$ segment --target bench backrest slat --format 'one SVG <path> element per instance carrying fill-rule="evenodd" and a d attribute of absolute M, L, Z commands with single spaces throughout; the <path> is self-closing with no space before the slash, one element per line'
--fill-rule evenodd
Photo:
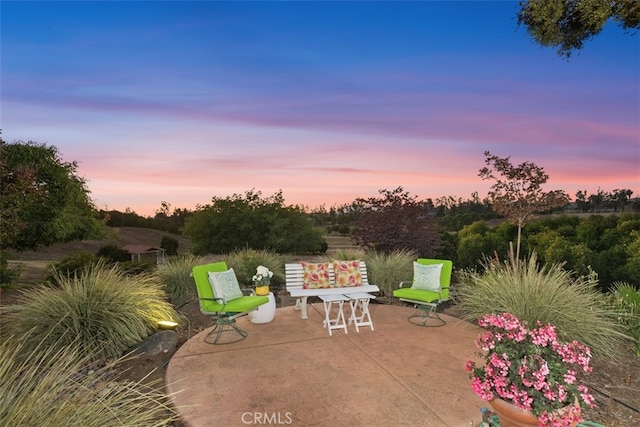
<path fill-rule="evenodd" d="M 303 281 L 304 271 L 301 263 L 286 263 L 285 267 L 286 289 L 289 291 L 293 289 L 303 289 Z M 362 278 L 362 285 L 369 285 L 366 265 L 364 261 L 360 261 L 360 271 Z M 335 275 L 331 261 L 329 263 L 329 275 L 331 284 L 335 284 Z"/>

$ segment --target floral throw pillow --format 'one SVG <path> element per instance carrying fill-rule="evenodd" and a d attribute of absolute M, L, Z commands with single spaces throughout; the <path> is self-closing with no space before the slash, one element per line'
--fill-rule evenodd
<path fill-rule="evenodd" d="M 331 288 L 329 273 L 329 263 L 313 263 L 301 262 L 303 269 L 303 289 Z"/>
<path fill-rule="evenodd" d="M 226 302 L 243 296 L 233 268 L 231 268 L 224 272 L 208 272 L 209 280 L 212 286 L 214 295 L 217 298 L 222 298 Z"/>
<path fill-rule="evenodd" d="M 414 261 L 413 263 L 414 267 L 414 278 L 412 288 L 438 292 L 441 290 L 440 283 L 440 277 L 443 265 L 441 264 L 436 264 L 426 265 L 420 264 Z"/>
<path fill-rule="evenodd" d="M 360 260 L 339 261 L 335 260 L 332 263 L 335 276 L 335 287 L 345 287 L 362 286 L 362 277 L 360 269 Z"/>

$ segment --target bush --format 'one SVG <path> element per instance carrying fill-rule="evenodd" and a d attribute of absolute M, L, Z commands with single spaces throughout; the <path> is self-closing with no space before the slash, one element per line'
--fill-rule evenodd
<path fill-rule="evenodd" d="M 30 353 L 26 350 L 23 333 L 18 337 L 4 338 L 0 344 L 0 402 L 0 425 L 8 427 L 30 426 L 55 427 L 152 426 L 167 426 L 178 418 L 158 383 L 146 384 L 120 381 L 116 378 L 106 376 L 113 366 L 105 366 L 87 375 L 90 357 L 78 355 L 77 346 L 49 345 L 49 341 L 44 341 Z"/>
<path fill-rule="evenodd" d="M 23 266 L 18 266 L 11 268 L 9 266 L 6 252 L 0 250 L 0 287 L 9 287 L 20 275 L 23 271 Z"/>
<path fill-rule="evenodd" d="M 165 249 L 167 255 L 171 256 L 172 255 L 176 255 L 178 254 L 178 250 L 179 244 L 178 240 L 174 238 L 166 236 L 163 236 L 161 242 L 160 247 L 164 249 Z"/>
<path fill-rule="evenodd" d="M 394 290 L 398 288 L 401 281 L 411 281 L 413 276 L 413 263 L 416 259 L 416 252 L 409 250 L 396 250 L 389 253 L 379 252 L 370 252 L 365 255 L 365 260 L 367 267 L 369 282 L 378 286 L 382 294 L 387 296 L 391 296 Z"/>
<path fill-rule="evenodd" d="M 55 281 L 55 275 L 68 276 L 80 275 L 84 269 L 98 262 L 99 258 L 85 251 L 77 251 L 66 256 L 56 263 L 53 263 L 49 268 L 49 274 L 48 281 Z"/>
<path fill-rule="evenodd" d="M 165 264 L 158 267 L 156 273 L 165 287 L 165 291 L 170 302 L 178 307 L 186 302 L 197 299 L 196 285 L 192 276 L 192 268 L 197 265 L 205 263 L 199 256 L 188 254 L 169 259 Z"/>
<path fill-rule="evenodd" d="M 131 260 L 131 254 L 126 250 L 114 245 L 107 245 L 102 247 L 96 252 L 96 256 L 106 259 L 113 262 L 126 262 Z"/>
<path fill-rule="evenodd" d="M 245 248 L 273 251 L 279 253 L 325 253 L 327 245 L 320 229 L 314 227 L 310 218 L 300 206 L 285 206 L 281 190 L 271 197 L 263 198 L 261 193 L 251 190 L 242 195 L 236 194 L 224 199 L 216 197 L 212 198 L 212 204 L 199 207 L 195 213 L 186 220 L 183 232 L 192 242 L 191 252 L 199 255 L 227 253 Z"/>
<path fill-rule="evenodd" d="M 627 334 L 633 338 L 633 344 L 636 350 L 636 354 L 640 357 L 640 291 L 629 284 L 624 282 L 615 282 L 611 293 L 613 306 L 619 313 L 618 318 L 619 322 L 623 325 Z"/>
<path fill-rule="evenodd" d="M 576 340 L 584 343 L 592 348 L 594 356 L 612 359 L 616 359 L 620 356 L 621 344 L 626 338 L 621 327 L 615 320 L 615 310 L 607 303 L 606 296 L 597 290 L 597 280 L 594 275 L 574 278 L 571 273 L 564 270 L 561 264 L 555 264 L 542 268 L 538 268 L 535 252 L 528 261 L 511 261 L 502 263 L 498 260 L 485 261 L 484 272 L 465 270 L 461 272 L 456 294 L 467 320 L 474 321 L 486 314 L 494 314 L 511 313 L 532 327 L 539 321 L 543 324 L 551 324 L 555 326 L 561 339 L 567 341 Z"/>
<path fill-rule="evenodd" d="M 393 190 L 379 190 L 381 196 L 377 198 L 361 199 L 356 200 L 361 206 L 360 214 L 354 223 L 352 234 L 353 239 L 358 245 L 380 252 L 392 252 L 396 250 L 412 250 L 421 256 L 434 256 L 442 246 L 442 240 L 436 219 L 426 213 L 434 206 L 430 201 L 418 201 L 416 197 L 404 191 L 401 186 Z"/>
<path fill-rule="evenodd" d="M 284 266 L 284 259 L 279 255 L 271 251 L 263 250 L 244 249 L 232 252 L 226 258 L 226 262 L 229 267 L 233 269 L 240 284 L 252 287 L 252 278 L 256 273 L 256 268 L 260 265 L 264 266 L 274 273 L 270 284 L 278 286 L 285 283 Z"/>
<path fill-rule="evenodd" d="M 17 304 L 7 314 L 6 325 L 10 332 L 33 331 L 25 340 L 24 348 L 30 352 L 44 348 L 66 346 L 77 348 L 78 352 L 92 355 L 99 359 L 119 357 L 128 349 L 139 343 L 152 333 L 160 320 L 178 321 L 179 316 L 167 301 L 163 287 L 157 277 L 150 275 L 127 276 L 118 266 L 106 266 L 101 262 L 86 268 L 80 275 L 68 276 L 56 273 L 54 277 L 58 287 L 48 286 L 27 289 L 18 298 Z"/>

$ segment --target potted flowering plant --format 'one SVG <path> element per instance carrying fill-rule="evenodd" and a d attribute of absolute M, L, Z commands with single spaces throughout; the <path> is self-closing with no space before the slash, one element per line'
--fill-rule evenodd
<path fill-rule="evenodd" d="M 466 363 L 466 368 L 472 381 L 472 388 L 481 399 L 489 401 L 501 421 L 500 425 L 573 426 L 582 421 L 581 407 L 585 405 L 595 407 L 594 399 L 586 386 L 575 378 L 579 371 L 591 372 L 590 361 L 591 357 L 590 348 L 576 341 L 565 343 L 559 342 L 554 326 L 537 323 L 535 328 L 530 329 L 513 314 L 505 313 L 501 315 L 485 315 L 478 322 L 486 331 L 476 339 L 476 346 L 484 352 L 477 354 L 484 359 L 484 366 L 478 366 L 471 360 Z M 513 414 L 502 413 L 502 407 L 511 404 L 516 407 Z M 515 421 L 526 416 L 528 421 Z"/>
<path fill-rule="evenodd" d="M 273 278 L 273 274 L 266 266 L 259 265 L 256 270 L 256 274 L 252 277 L 252 281 L 255 288 L 256 295 L 269 295 L 269 287 L 272 276 Z"/>

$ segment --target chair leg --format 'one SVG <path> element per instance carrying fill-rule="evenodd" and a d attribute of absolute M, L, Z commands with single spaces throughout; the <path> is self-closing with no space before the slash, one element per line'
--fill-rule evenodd
<path fill-rule="evenodd" d="M 223 318 L 217 318 L 215 327 L 206 335 L 205 342 L 211 344 L 216 344 L 220 345 L 234 343 L 242 340 L 248 336 L 248 333 L 238 328 L 235 319 Z M 220 341 L 223 336 L 231 338 Z"/>
<path fill-rule="evenodd" d="M 416 311 L 413 315 L 409 316 L 408 321 L 413 324 L 420 326 L 431 327 L 436 327 L 443 326 L 447 322 L 440 317 L 437 311 L 437 304 L 415 304 Z M 437 323 L 435 324 L 426 324 L 431 319 Z"/>

